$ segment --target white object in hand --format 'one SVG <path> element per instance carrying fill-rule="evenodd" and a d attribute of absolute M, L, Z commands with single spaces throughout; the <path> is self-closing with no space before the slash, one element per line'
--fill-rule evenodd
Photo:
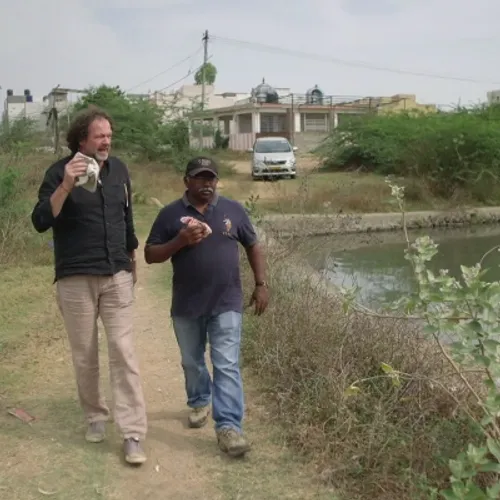
<path fill-rule="evenodd" d="M 97 184 L 99 176 L 100 168 L 96 160 L 79 152 L 77 152 L 75 156 L 77 158 L 82 158 L 86 161 L 87 165 L 87 174 L 78 178 L 75 184 L 76 187 L 81 187 L 93 193 L 97 190 Z"/>
<path fill-rule="evenodd" d="M 195 218 L 196 217 L 185 216 L 180 219 L 181 223 L 185 224 L 189 227 L 190 226 L 201 226 L 204 230 L 204 237 L 205 237 L 209 236 L 212 232 L 211 228 L 205 223 Z"/>

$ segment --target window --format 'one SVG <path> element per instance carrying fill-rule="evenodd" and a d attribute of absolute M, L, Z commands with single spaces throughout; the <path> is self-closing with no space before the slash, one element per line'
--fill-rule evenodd
<path fill-rule="evenodd" d="M 280 153 L 291 152 L 292 150 L 290 143 L 286 140 L 280 139 L 275 140 L 256 141 L 254 151 L 257 153 Z"/>

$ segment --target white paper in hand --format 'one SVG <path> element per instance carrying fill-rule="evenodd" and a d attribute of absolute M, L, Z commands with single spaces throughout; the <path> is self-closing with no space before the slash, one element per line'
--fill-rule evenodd
<path fill-rule="evenodd" d="M 100 168 L 96 160 L 79 152 L 77 152 L 75 156 L 77 158 L 83 158 L 87 163 L 87 174 L 78 178 L 75 184 L 76 187 L 81 187 L 93 193 L 96 191 Z"/>

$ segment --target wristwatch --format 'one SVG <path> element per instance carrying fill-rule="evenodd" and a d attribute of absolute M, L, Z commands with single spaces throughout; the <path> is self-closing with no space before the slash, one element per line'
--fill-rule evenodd
<path fill-rule="evenodd" d="M 268 285 L 266 281 L 258 281 L 260 282 L 256 282 L 255 285 L 257 287 L 266 287 L 267 289 Z"/>

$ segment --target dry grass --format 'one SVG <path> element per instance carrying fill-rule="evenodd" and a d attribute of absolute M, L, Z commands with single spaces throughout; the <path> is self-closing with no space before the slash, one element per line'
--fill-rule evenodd
<path fill-rule="evenodd" d="M 51 259 L 51 250 L 49 246 L 50 236 L 37 234 L 31 226 L 31 212 L 36 200 L 36 194 L 45 170 L 49 164 L 47 160 L 36 155 L 28 155 L 20 160 L 6 155 L 0 155 L 0 199 L 2 203 L 0 207 L 0 261 L 4 264 L 14 264 L 23 262 L 28 258 L 33 264 L 38 265 L 49 263 Z"/>
<path fill-rule="evenodd" d="M 92 500 L 102 498 L 101 489 L 106 481 L 106 470 L 104 466 L 106 455 L 113 452 L 106 445 L 99 454 L 84 442 L 81 412 L 76 399 L 72 369 L 67 353 L 67 343 L 50 285 L 52 280 L 52 268 L 47 266 L 28 266 L 4 268 L 0 274 L 0 306 L 2 327 L 0 331 L 0 376 L 1 384 L 0 407 L 0 446 L 2 450 L 0 485 L 1 497 L 16 500 L 34 500 L 45 496 L 40 492 L 52 493 L 51 498 L 60 499 L 81 498 Z M 20 407 L 37 418 L 30 424 L 26 424 L 7 414 L 7 410 L 13 407 Z"/>
<path fill-rule="evenodd" d="M 433 343 L 423 338 L 415 327 L 398 320 L 378 320 L 358 314 L 345 315 L 338 300 L 326 295 L 324 288 L 319 286 L 313 271 L 306 271 L 301 260 L 299 274 L 294 250 L 289 249 L 286 258 L 271 246 L 268 250 L 272 299 L 269 310 L 259 320 L 251 316 L 246 318 L 244 361 L 254 372 L 275 408 L 269 415 L 282 426 L 284 435 L 297 449 L 317 463 L 322 478 L 344 492 L 346 498 L 403 499 L 428 498 L 427 486 L 444 486 L 449 476 L 447 462 L 478 437 L 478 430 L 460 413 L 454 398 L 468 402 L 467 393 L 453 374 Z M 411 376 L 397 388 L 381 369 L 381 363 L 387 363 L 395 369 Z M 358 384 L 362 391 L 360 395 L 346 396 L 345 390 L 358 380 L 366 380 Z"/>

